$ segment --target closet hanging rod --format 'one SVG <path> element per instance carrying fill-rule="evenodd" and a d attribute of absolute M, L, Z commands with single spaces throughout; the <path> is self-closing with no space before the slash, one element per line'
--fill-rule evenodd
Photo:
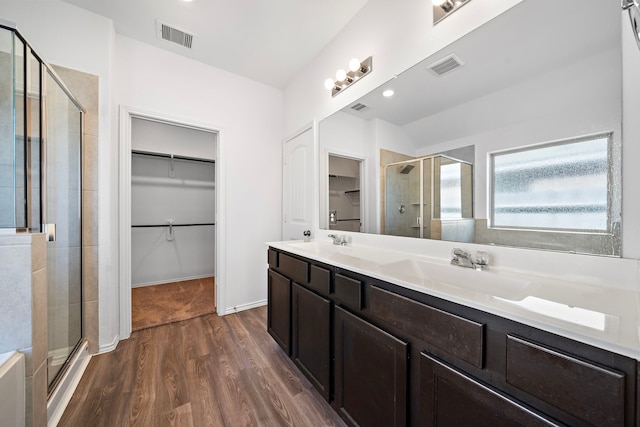
<path fill-rule="evenodd" d="M 175 155 L 160 153 L 149 152 L 137 150 L 132 150 L 132 154 L 139 155 L 164 158 L 172 159 L 170 158 L 181 160 L 209 163 L 215 164 L 215 160 L 205 159 L 185 156 Z"/>
<path fill-rule="evenodd" d="M 170 224 L 165 224 L 143 225 L 133 225 L 130 227 L 135 228 L 146 228 L 165 227 L 169 227 L 170 225 L 173 227 L 181 227 L 202 226 L 213 226 L 216 224 L 214 223 L 204 223 L 182 224 Z"/>

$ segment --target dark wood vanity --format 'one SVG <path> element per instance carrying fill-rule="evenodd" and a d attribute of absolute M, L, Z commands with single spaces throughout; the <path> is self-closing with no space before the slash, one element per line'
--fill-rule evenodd
<path fill-rule="evenodd" d="M 631 426 L 638 425 L 636 406 L 638 378 L 638 362 L 634 359 L 481 311 L 340 268 L 269 247 L 268 254 L 268 331 L 320 393 L 348 424 L 364 426 L 521 426 L 555 425 Z"/>

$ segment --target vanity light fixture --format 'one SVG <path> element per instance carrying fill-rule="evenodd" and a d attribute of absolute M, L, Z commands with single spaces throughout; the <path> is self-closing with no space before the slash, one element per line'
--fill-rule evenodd
<path fill-rule="evenodd" d="M 356 57 L 349 61 L 349 70 L 348 72 L 343 69 L 339 69 L 336 73 L 335 80 L 330 78 L 326 79 L 324 85 L 326 89 L 331 91 L 331 95 L 335 97 L 339 93 L 354 83 L 370 73 L 372 70 L 372 58 L 371 56 L 360 62 Z"/>
<path fill-rule="evenodd" d="M 434 25 L 461 7 L 466 4 L 472 0 L 432 0 L 433 8 L 433 21 Z"/>

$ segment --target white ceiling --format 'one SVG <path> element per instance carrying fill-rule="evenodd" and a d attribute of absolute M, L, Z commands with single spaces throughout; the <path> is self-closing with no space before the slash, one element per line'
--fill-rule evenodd
<path fill-rule="evenodd" d="M 113 20 L 117 33 L 188 57 L 277 88 L 284 88 L 294 74 L 308 64 L 369 0 L 194 0 L 188 3 L 181 0 L 62 0 Z M 194 35 L 192 50 L 156 38 L 156 19 Z"/>

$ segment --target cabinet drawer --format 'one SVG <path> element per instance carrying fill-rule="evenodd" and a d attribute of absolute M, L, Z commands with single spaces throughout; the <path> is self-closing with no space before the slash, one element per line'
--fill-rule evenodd
<path fill-rule="evenodd" d="M 442 426 L 505 427 L 520 426 L 557 426 L 555 422 L 523 406 L 518 402 L 477 381 L 463 372 L 428 354 L 420 353 L 420 397 L 419 404 L 422 421 L 420 425 L 429 427 Z"/>
<path fill-rule="evenodd" d="M 330 270 L 322 268 L 317 266 L 311 265 L 310 268 L 310 278 L 308 287 L 323 295 L 324 296 L 328 296 L 330 292 Z"/>
<path fill-rule="evenodd" d="M 273 269 L 277 269 L 278 267 L 278 252 L 270 248 L 268 251 L 268 262 L 269 268 Z"/>
<path fill-rule="evenodd" d="M 337 273 L 335 274 L 334 293 L 335 297 L 348 306 L 359 311 L 363 307 L 362 303 L 363 283 L 360 281 Z"/>
<path fill-rule="evenodd" d="M 484 342 L 484 325 L 426 305 L 377 287 L 373 286 L 370 289 L 367 307 L 370 314 L 398 328 L 407 334 L 424 341 L 440 350 L 479 368 L 483 368 Z"/>
<path fill-rule="evenodd" d="M 617 426 L 624 425 L 625 399 L 625 374 L 587 362 L 514 336 L 507 336 L 506 382 L 537 398 L 550 404 L 592 425 L 603 426 Z"/>
<path fill-rule="evenodd" d="M 278 259 L 278 270 L 289 278 L 298 283 L 307 284 L 309 279 L 309 266 L 307 262 L 298 259 L 280 252 Z"/>

